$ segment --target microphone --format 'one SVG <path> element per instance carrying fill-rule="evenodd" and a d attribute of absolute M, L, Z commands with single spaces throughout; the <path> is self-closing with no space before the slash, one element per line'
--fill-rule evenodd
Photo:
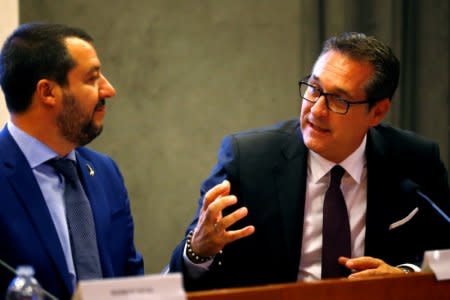
<path fill-rule="evenodd" d="M 16 275 L 18 275 L 17 274 L 14 268 L 13 268 L 8 264 L 4 261 L 0 259 L 0 265 L 9 271 Z M 43 288 L 41 286 L 41 289 L 45 296 L 52 300 L 57 300 L 59 299 L 47 291 Z"/>
<path fill-rule="evenodd" d="M 401 183 L 401 188 L 404 192 L 409 193 L 413 193 L 420 196 L 420 198 L 424 200 L 448 223 L 450 224 L 450 218 L 443 210 L 439 208 L 435 202 L 428 197 L 428 196 L 421 192 L 420 187 L 420 186 L 410 179 L 404 179 Z"/>

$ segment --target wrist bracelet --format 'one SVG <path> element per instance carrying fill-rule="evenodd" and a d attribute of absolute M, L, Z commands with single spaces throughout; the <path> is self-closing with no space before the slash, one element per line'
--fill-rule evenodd
<path fill-rule="evenodd" d="M 192 263 L 197 264 L 203 263 L 213 259 L 214 256 L 212 256 L 204 257 L 196 254 L 193 250 L 191 246 L 191 243 L 193 234 L 193 230 L 191 230 L 187 236 L 186 245 L 186 252 L 187 256 Z"/>
<path fill-rule="evenodd" d="M 403 266 L 398 266 L 398 268 L 399 268 L 405 273 L 413 273 L 415 272 L 414 269 L 413 269 L 410 267 L 402 265 Z"/>

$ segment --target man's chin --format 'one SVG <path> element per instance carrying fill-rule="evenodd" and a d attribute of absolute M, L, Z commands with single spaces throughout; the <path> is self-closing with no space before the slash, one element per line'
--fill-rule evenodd
<path fill-rule="evenodd" d="M 94 140 L 94 139 L 100 135 L 103 130 L 103 125 L 98 125 L 100 126 L 92 126 L 84 131 L 84 133 L 81 138 L 80 136 L 79 142 L 79 146 L 84 146 L 88 144 Z"/>
<path fill-rule="evenodd" d="M 322 156 L 323 156 L 324 153 L 323 153 L 326 147 L 325 148 L 323 144 L 320 140 L 313 138 L 309 137 L 305 137 L 307 138 L 304 138 L 304 142 L 307 148 L 312 151 Z"/>

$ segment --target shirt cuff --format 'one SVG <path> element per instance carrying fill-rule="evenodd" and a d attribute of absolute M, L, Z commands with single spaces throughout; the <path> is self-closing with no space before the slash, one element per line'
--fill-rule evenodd
<path fill-rule="evenodd" d="M 421 268 L 413 264 L 408 263 L 404 263 L 404 264 L 397 265 L 396 267 L 400 268 L 403 267 L 408 268 L 412 270 L 412 272 L 421 272 Z"/>
<path fill-rule="evenodd" d="M 196 279 L 200 277 L 209 270 L 209 268 L 213 262 L 213 260 L 212 259 L 207 261 L 203 263 L 196 264 L 190 261 L 188 257 L 187 256 L 187 246 L 185 243 L 183 253 L 183 259 L 188 273 L 191 278 Z"/>

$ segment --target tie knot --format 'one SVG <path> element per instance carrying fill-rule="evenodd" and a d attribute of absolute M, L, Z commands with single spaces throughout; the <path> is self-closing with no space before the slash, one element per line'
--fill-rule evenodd
<path fill-rule="evenodd" d="M 68 181 L 72 184 L 74 184 L 77 182 L 78 178 L 75 162 L 69 159 L 56 159 L 56 158 L 48 161 L 47 163 L 51 166 Z"/>
<path fill-rule="evenodd" d="M 331 174 L 331 180 L 330 185 L 335 185 L 339 186 L 341 182 L 341 180 L 346 170 L 339 165 L 337 165 L 333 167 L 330 172 Z"/>

